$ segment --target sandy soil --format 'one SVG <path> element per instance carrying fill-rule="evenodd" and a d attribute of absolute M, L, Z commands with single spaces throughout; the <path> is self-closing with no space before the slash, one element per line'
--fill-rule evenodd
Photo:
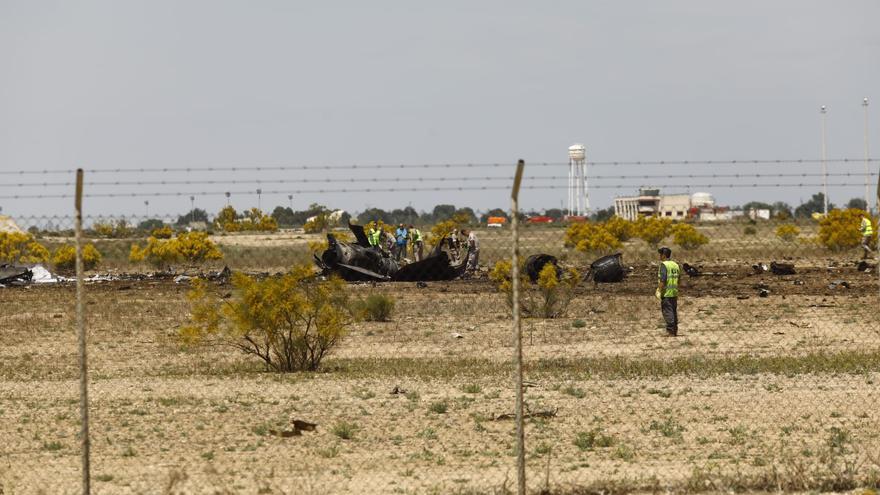
<path fill-rule="evenodd" d="M 89 316 L 94 493 L 491 493 L 514 486 L 514 424 L 496 416 L 514 411 L 510 382 L 511 324 L 504 300 L 485 279 L 430 284 L 421 290 L 413 284 L 354 284 L 349 287 L 355 298 L 379 291 L 398 300 L 393 322 L 357 324 L 321 373 L 281 375 L 261 372 L 255 364 L 227 347 L 184 348 L 176 335 L 187 319 L 186 285 L 165 280 L 90 284 L 86 299 Z M 816 480 L 853 461 L 861 474 L 880 467 L 871 455 L 880 451 L 880 414 L 877 407 L 880 364 L 866 361 L 859 371 L 804 372 L 793 366 L 773 372 L 745 368 L 723 373 L 627 372 L 576 363 L 615 357 L 634 363 L 682 359 L 775 358 L 811 359 L 814 354 L 870 353 L 880 351 L 880 326 L 865 307 L 877 308 L 877 279 L 844 264 L 828 269 L 829 261 L 817 260 L 793 276 L 754 275 L 743 262 L 703 263 L 706 271 L 728 275 L 685 279 L 681 303 L 682 337 L 664 338 L 657 304 L 652 295 L 654 266 L 641 263 L 624 284 L 581 287 L 563 319 L 526 319 L 523 326 L 528 382 L 526 401 L 530 412 L 555 411 L 556 417 L 529 419 L 526 431 L 530 486 L 559 489 L 593 483 L 599 486 L 641 486 L 651 477 L 658 486 L 712 489 L 724 473 L 765 475 L 772 466 L 794 477 L 805 470 Z M 78 414 L 72 285 L 0 289 L 0 439 L 0 485 L 3 493 L 75 493 L 79 487 Z M 287 439 L 271 433 L 288 428 L 292 418 L 318 423 L 317 430 Z M 849 281 L 848 289 L 828 288 L 836 278 Z M 770 297 L 757 297 L 758 286 L 769 288 Z"/>

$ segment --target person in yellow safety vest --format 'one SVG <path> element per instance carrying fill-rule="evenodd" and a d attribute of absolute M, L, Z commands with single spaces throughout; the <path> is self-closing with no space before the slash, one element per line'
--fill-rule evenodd
<path fill-rule="evenodd" d="M 666 324 L 667 335 L 673 337 L 677 336 L 678 328 L 678 321 L 677 302 L 679 287 L 680 267 L 676 262 L 671 260 L 672 250 L 667 247 L 661 247 L 658 251 L 661 260 L 658 276 L 658 286 L 655 295 L 661 301 L 661 312 Z"/>
<path fill-rule="evenodd" d="M 864 250 L 863 259 L 867 258 L 871 252 L 870 243 L 874 232 L 872 222 L 867 216 L 863 216 L 861 220 L 860 231 L 862 235 L 862 241 L 861 246 Z"/>
<path fill-rule="evenodd" d="M 417 229 L 411 224 L 409 226 L 409 231 L 413 253 L 414 260 L 419 261 L 423 259 L 423 241 L 421 232 Z"/>
<path fill-rule="evenodd" d="M 367 237 L 369 245 L 374 248 L 379 249 L 380 245 L 380 239 L 381 229 L 378 228 L 377 222 L 373 222 L 373 226 L 370 229 Z"/>

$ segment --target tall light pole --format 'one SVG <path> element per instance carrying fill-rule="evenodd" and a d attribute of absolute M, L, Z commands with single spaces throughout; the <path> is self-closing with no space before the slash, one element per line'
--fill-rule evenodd
<path fill-rule="evenodd" d="M 226 200 L 227 202 L 226 206 L 229 207 L 230 205 L 230 199 L 231 193 L 229 192 L 225 192 Z"/>
<path fill-rule="evenodd" d="M 289 202 L 290 204 L 290 208 L 292 212 L 293 210 L 293 195 L 288 195 Z"/>
<path fill-rule="evenodd" d="M 145 216 L 148 217 L 149 217 L 149 200 L 145 200 L 144 202 L 145 208 Z"/>
<path fill-rule="evenodd" d="M 864 110 L 864 157 L 865 179 L 865 200 L 866 204 L 865 208 L 869 213 L 871 211 L 870 204 L 869 179 L 869 152 L 868 129 L 868 109 L 869 101 L 867 97 L 864 97 L 862 103 Z M 875 204 L 875 208 L 880 208 L 880 206 Z"/>
<path fill-rule="evenodd" d="M 823 105 L 820 110 L 821 114 L 822 135 L 821 136 L 821 157 L 823 184 L 823 212 L 826 216 L 828 213 L 828 202 L 827 179 L 826 147 L 826 120 L 827 108 Z"/>
<path fill-rule="evenodd" d="M 256 192 L 258 196 L 258 210 L 261 211 L 261 189 L 257 189 Z"/>
<path fill-rule="evenodd" d="M 191 204 L 191 222 L 189 223 L 193 223 L 194 221 L 194 196 L 190 196 Z"/>

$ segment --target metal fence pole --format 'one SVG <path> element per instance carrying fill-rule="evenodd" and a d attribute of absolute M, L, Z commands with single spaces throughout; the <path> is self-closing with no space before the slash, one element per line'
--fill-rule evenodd
<path fill-rule="evenodd" d="M 522 353 L 522 335 L 519 304 L 520 276 L 519 272 L 518 197 L 524 166 L 524 161 L 519 159 L 511 196 L 511 225 L 513 250 L 512 255 L 512 309 L 515 350 L 514 360 L 515 364 L 515 385 L 516 395 L 515 414 L 517 445 L 517 461 L 518 495 L 526 494 L 525 450 L 523 416 L 523 376 Z"/>
<path fill-rule="evenodd" d="M 80 372 L 81 445 L 82 449 L 82 489 L 84 495 L 88 495 L 90 491 L 90 448 L 88 402 L 88 388 L 86 334 L 84 320 L 83 293 L 83 250 L 82 215 L 83 169 L 78 169 L 76 175 L 76 183 L 75 206 L 76 211 L 75 224 L 76 258 L 75 264 L 76 270 L 76 319 Z"/>

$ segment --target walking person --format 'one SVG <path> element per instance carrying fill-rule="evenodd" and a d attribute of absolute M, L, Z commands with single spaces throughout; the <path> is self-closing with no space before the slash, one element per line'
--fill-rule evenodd
<path fill-rule="evenodd" d="M 861 220 L 860 231 L 862 238 L 861 246 L 864 251 L 862 259 L 867 259 L 872 251 L 870 245 L 873 234 L 873 226 L 871 220 L 867 215 L 863 215 Z"/>
<path fill-rule="evenodd" d="M 480 252 L 479 241 L 473 231 L 469 231 L 463 228 L 461 231 L 462 238 L 466 236 L 468 252 L 467 257 L 467 263 L 466 272 L 474 272 L 477 270 L 479 258 L 479 250 Z"/>
<path fill-rule="evenodd" d="M 667 247 L 661 247 L 658 251 L 661 260 L 658 276 L 658 286 L 655 294 L 661 303 L 661 312 L 665 321 L 666 325 L 667 336 L 676 337 L 678 330 L 678 322 L 677 302 L 679 287 L 680 268 L 676 262 L 671 260 L 672 250 Z"/>
<path fill-rule="evenodd" d="M 395 233 L 396 243 L 395 250 L 395 260 L 400 261 L 405 257 L 407 252 L 407 248 L 408 232 L 403 223 L 400 223 Z"/>
<path fill-rule="evenodd" d="M 413 256 L 415 261 L 419 261 L 423 259 L 423 242 L 422 235 L 419 229 L 415 228 L 411 223 L 409 226 L 409 231 L 410 241 L 412 246 Z"/>

